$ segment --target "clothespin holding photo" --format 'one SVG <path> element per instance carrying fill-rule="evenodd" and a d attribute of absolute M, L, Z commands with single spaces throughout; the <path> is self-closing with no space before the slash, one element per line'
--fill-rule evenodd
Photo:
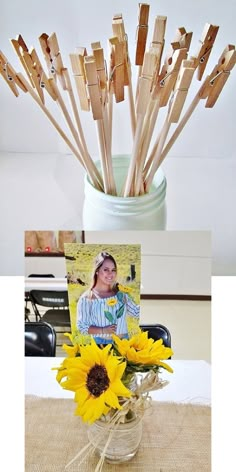
<path fill-rule="evenodd" d="M 19 95 L 18 87 L 25 92 L 27 92 L 27 90 L 24 85 L 19 79 L 15 70 L 6 57 L 3 53 L 4 52 L 0 51 L 0 73 L 7 84 L 8 85 L 15 96 L 18 97 Z"/>
<path fill-rule="evenodd" d="M 201 40 L 200 41 L 200 47 L 196 55 L 192 58 L 190 58 L 195 60 L 195 66 L 197 70 L 197 76 L 198 80 L 201 80 L 203 75 L 213 47 L 219 28 L 219 26 L 214 25 L 207 23 L 206 24 L 203 31 Z"/>
<path fill-rule="evenodd" d="M 58 78 L 60 82 L 62 89 L 66 91 L 66 85 L 64 77 L 62 72 L 64 67 L 61 55 L 57 38 L 56 33 L 52 33 L 50 36 L 44 33 L 39 37 L 39 40 L 48 68 L 50 75 L 54 78 Z"/>
<path fill-rule="evenodd" d="M 73 74 L 79 99 L 81 110 L 86 111 L 90 111 L 90 104 L 87 92 L 85 73 L 84 64 L 84 58 L 87 54 L 86 48 L 80 47 L 81 48 L 76 48 L 76 52 L 71 54 L 70 53 L 70 58 L 72 70 Z"/>

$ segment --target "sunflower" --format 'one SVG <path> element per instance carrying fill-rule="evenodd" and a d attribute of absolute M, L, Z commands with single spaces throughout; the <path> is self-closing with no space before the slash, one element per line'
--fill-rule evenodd
<path fill-rule="evenodd" d="M 142 365 L 144 370 L 146 365 L 150 370 L 150 366 L 155 366 L 162 367 L 169 371 L 169 372 L 173 372 L 172 368 L 167 364 L 161 361 L 167 359 L 173 355 L 172 349 L 164 346 L 162 339 L 155 341 L 148 337 L 148 333 L 140 331 L 139 329 L 139 333 L 129 339 L 120 339 L 118 336 L 114 335 L 112 337 L 115 343 L 115 345 L 120 355 L 124 357 L 128 362 L 139 366 Z"/>
<path fill-rule="evenodd" d="M 109 344 L 101 350 L 92 338 L 90 345 L 80 346 L 81 357 L 68 358 L 64 360 L 62 366 L 58 368 L 58 372 L 57 379 L 63 388 L 70 390 L 75 392 L 75 401 L 78 405 L 75 411 L 75 415 L 80 415 L 85 422 L 93 423 L 104 414 L 107 414 L 111 408 L 118 409 L 122 408 L 118 400 L 120 396 L 129 398 L 132 394 L 124 385 L 120 380 L 126 368 L 126 362 L 122 362 L 120 357 L 113 356 L 112 345 Z M 66 377 L 66 381 L 62 379 Z"/>
<path fill-rule="evenodd" d="M 111 307 L 117 304 L 117 300 L 114 298 L 109 299 L 107 302 L 106 302 L 108 306 L 112 306 Z"/>
<path fill-rule="evenodd" d="M 134 290 L 130 287 L 121 285 L 122 284 L 118 284 L 118 289 L 122 292 L 126 293 L 130 293 Z"/>

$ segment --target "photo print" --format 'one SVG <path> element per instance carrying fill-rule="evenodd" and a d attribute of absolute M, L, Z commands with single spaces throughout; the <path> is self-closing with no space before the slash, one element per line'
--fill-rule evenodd
<path fill-rule="evenodd" d="M 115 244 L 89 244 L 65 243 L 64 248 L 67 274 L 72 340 L 82 343 L 89 343 L 92 335 L 97 344 L 105 344 L 112 343 L 112 335 L 115 334 L 122 338 L 128 339 L 138 331 L 140 314 L 140 289 L 141 267 L 141 247 L 138 243 L 133 245 Z"/>

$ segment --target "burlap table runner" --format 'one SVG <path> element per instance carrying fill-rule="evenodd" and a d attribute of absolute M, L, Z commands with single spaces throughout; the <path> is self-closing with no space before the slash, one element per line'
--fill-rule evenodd
<path fill-rule="evenodd" d="M 104 464 L 103 472 L 131 471 L 144 472 L 154 471 L 161 472 L 210 472 L 211 426 L 211 410 L 209 406 L 203 406 L 199 405 L 153 402 L 152 407 L 148 409 L 143 419 L 143 431 L 142 440 L 137 455 L 130 461 L 120 465 Z M 25 472 L 63 472 L 65 466 L 88 441 L 87 436 L 87 427 L 79 417 L 74 416 L 75 404 L 73 400 L 63 399 L 42 398 L 30 396 L 26 396 L 25 421 Z M 98 460 L 97 456 L 92 456 L 79 466 L 77 460 L 66 470 L 70 472 L 94 472 Z"/>

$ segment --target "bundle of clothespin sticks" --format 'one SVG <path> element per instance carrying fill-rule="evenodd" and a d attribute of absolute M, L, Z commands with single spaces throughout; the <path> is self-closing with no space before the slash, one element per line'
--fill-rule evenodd
<path fill-rule="evenodd" d="M 183 113 L 184 106 L 195 72 L 198 80 L 202 80 L 219 28 L 218 26 L 206 24 L 201 37 L 199 49 L 193 57 L 189 55 L 192 36 L 192 32 L 186 32 L 184 27 L 178 28 L 164 60 L 162 60 L 165 43 L 165 35 L 167 16 L 156 16 L 150 45 L 147 49 L 149 10 L 149 4 L 139 4 L 136 40 L 135 65 L 138 66 L 138 77 L 135 94 L 132 85 L 132 70 L 128 47 L 128 38 L 125 28 L 122 14 L 115 14 L 112 21 L 112 36 L 109 40 L 109 56 L 107 61 L 100 42 L 92 43 L 90 55 L 85 47 L 78 48 L 70 56 L 71 67 L 74 78 L 76 95 L 73 88 L 68 69 L 64 66 L 56 34 L 41 34 L 39 41 L 47 67 L 47 74 L 34 47 L 29 50 L 21 34 L 10 41 L 22 65 L 26 75 L 16 72 L 4 54 L 0 50 L 0 73 L 17 98 L 19 91 L 28 92 L 44 113 L 85 169 L 94 187 L 101 191 L 113 195 L 117 194 L 112 162 L 112 140 L 114 104 L 124 101 L 127 93 L 129 102 L 130 118 L 133 141 L 129 166 L 121 196 L 125 197 L 142 195 L 149 192 L 156 172 L 201 100 L 206 99 L 205 107 L 210 108 L 214 106 L 236 62 L 236 53 L 235 46 L 231 44 L 226 46 L 212 72 L 205 78 L 187 110 Z M 88 150 L 79 115 L 79 106 L 82 111 L 91 112 L 96 125 L 101 165 L 101 173 L 97 168 Z M 69 136 L 63 129 L 46 104 L 46 92 L 48 98 L 58 104 L 67 125 Z M 164 107 L 167 109 L 164 123 L 155 138 L 159 110 Z M 68 94 L 71 111 L 67 107 L 63 94 Z M 168 137 L 172 124 L 176 124 L 174 132 Z"/>

